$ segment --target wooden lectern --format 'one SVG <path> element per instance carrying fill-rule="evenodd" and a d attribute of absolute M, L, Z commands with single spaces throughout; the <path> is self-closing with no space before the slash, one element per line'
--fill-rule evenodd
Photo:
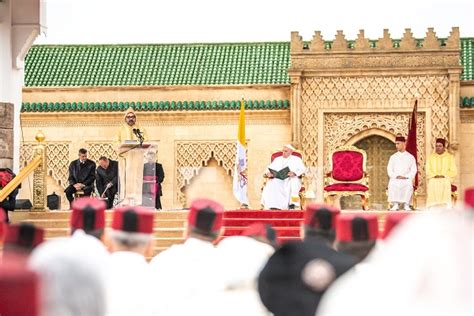
<path fill-rule="evenodd" d="M 143 169 L 144 163 L 144 153 L 153 146 L 149 143 L 143 143 L 141 144 L 137 141 L 125 141 L 118 147 L 119 157 L 120 189 L 119 187 L 121 204 L 133 206 L 142 204 Z"/>

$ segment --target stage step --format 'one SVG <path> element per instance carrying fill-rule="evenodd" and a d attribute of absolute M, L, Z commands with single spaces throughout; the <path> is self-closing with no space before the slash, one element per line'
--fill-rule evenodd
<path fill-rule="evenodd" d="M 53 228 L 64 228 L 69 227 L 69 219 L 57 219 L 53 220 L 49 219 L 22 219 L 21 222 L 26 222 L 31 223 L 38 226 L 46 229 Z M 169 228 L 184 227 L 185 219 L 154 219 L 154 226 L 158 228 Z M 111 223 L 111 219 L 106 219 L 106 227 L 110 227 Z"/>

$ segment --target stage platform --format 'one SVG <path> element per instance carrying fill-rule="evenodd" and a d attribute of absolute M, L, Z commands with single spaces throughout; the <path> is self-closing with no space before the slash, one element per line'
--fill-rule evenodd
<path fill-rule="evenodd" d="M 229 236 L 240 235 L 244 229 L 254 222 L 261 222 L 270 224 L 276 229 L 278 237 L 282 242 L 300 239 L 300 227 L 303 217 L 303 211 L 293 210 L 283 210 L 279 211 L 269 210 L 227 210 L 224 214 L 224 238 Z M 157 211 L 155 215 L 154 240 L 154 255 L 174 244 L 183 243 L 186 226 L 187 211 L 179 210 L 181 211 Z M 46 238 L 48 239 L 66 236 L 69 234 L 69 221 L 70 211 L 66 210 L 56 211 L 51 211 L 47 210 L 43 212 L 17 211 L 9 214 L 13 223 L 24 222 L 29 222 L 46 229 Z M 352 214 L 361 213 L 368 213 L 377 215 L 380 229 L 383 229 L 385 217 L 390 211 L 383 211 L 343 210 L 342 213 L 348 213 Z M 106 211 L 106 225 L 110 226 L 112 211 Z M 410 213 L 422 213 L 419 211 L 411 211 Z M 398 211 L 404 213 L 407 211 Z"/>

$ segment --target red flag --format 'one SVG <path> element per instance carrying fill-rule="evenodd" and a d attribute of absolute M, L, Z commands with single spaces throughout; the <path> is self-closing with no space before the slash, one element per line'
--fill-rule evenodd
<path fill-rule="evenodd" d="M 413 155 L 417 163 L 417 104 L 418 100 L 415 100 L 415 102 L 412 114 L 410 120 L 409 119 L 408 132 L 406 146 L 406 151 Z M 417 174 L 415 178 L 414 186 L 418 188 L 418 171 Z M 418 167 L 418 162 L 417 164 L 417 169 Z"/>

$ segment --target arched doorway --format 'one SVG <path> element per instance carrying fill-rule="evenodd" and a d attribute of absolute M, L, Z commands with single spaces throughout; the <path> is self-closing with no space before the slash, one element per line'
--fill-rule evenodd
<path fill-rule="evenodd" d="M 386 189 L 388 185 L 387 165 L 390 157 L 395 151 L 394 143 L 390 140 L 382 136 L 376 135 L 371 135 L 360 140 L 353 144 L 355 146 L 366 151 L 367 155 L 367 169 L 369 176 L 369 181 L 370 203 L 369 208 L 380 210 L 385 209 L 387 202 Z M 348 197 L 341 200 L 341 207 L 347 209 L 355 209 L 360 208 L 360 198 Z"/>

